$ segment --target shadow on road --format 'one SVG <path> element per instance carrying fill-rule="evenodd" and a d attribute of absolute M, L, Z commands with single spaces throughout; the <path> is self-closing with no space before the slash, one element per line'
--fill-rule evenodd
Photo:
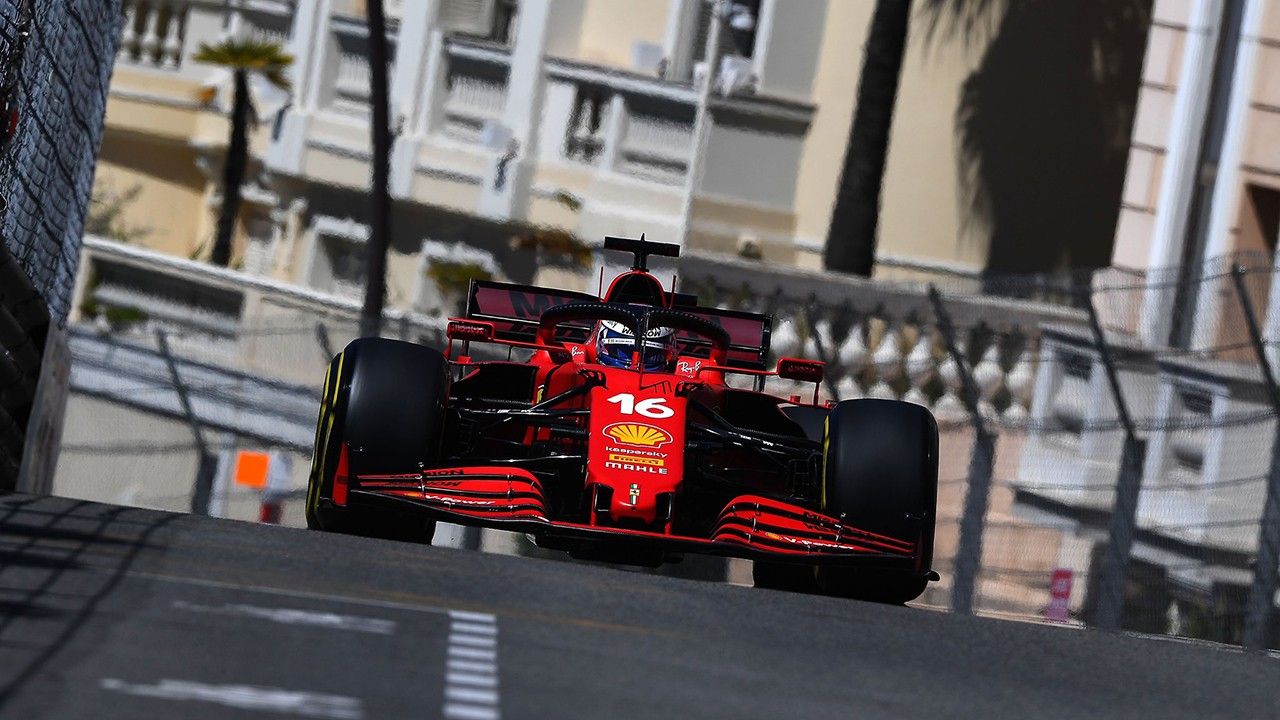
<path fill-rule="evenodd" d="M 154 534 L 180 515 L 147 510 L 107 506 L 59 498 L 36 498 L 0 495 L 0 652 L 6 659 L 0 666 L 0 708 L 70 642 L 128 572 L 138 554 L 150 545 Z"/>

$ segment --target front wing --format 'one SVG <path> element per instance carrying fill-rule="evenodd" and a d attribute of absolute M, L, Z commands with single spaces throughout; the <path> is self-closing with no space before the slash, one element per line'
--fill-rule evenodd
<path fill-rule="evenodd" d="M 423 471 L 411 474 L 357 476 L 349 492 L 349 503 L 414 509 L 430 517 L 447 522 L 586 541 L 618 541 L 642 544 L 672 552 L 691 552 L 781 561 L 830 564 L 886 564 L 916 568 L 916 543 L 847 526 L 836 519 L 782 501 L 755 495 L 740 495 L 724 507 L 708 537 L 683 536 L 623 528 L 549 520 L 541 484 L 531 472 L 511 467 L 467 467 Z"/>

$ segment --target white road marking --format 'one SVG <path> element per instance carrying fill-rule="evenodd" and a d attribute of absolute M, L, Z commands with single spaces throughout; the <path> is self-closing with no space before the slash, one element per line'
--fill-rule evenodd
<path fill-rule="evenodd" d="M 447 700 L 468 702 L 486 704 L 496 704 L 498 700 L 498 693 L 495 691 L 465 687 L 451 686 L 445 687 L 445 696 Z"/>
<path fill-rule="evenodd" d="M 487 613 L 472 612 L 459 610 L 449 610 L 448 613 L 452 620 L 459 622 L 475 622 L 489 624 L 494 623 L 494 616 Z"/>
<path fill-rule="evenodd" d="M 493 666 L 492 662 L 473 661 L 465 660 L 449 659 L 446 664 L 446 668 L 450 671 L 469 672 L 487 672 L 492 670 Z"/>
<path fill-rule="evenodd" d="M 211 685 L 192 681 L 164 679 L 154 684 L 136 684 L 113 678 L 101 679 L 99 685 L 103 689 L 133 696 L 180 701 L 194 701 L 211 703 L 233 708 L 338 720 L 362 720 L 364 712 L 360 699 L 342 696 L 246 685 Z"/>
<path fill-rule="evenodd" d="M 496 646 L 496 638 L 489 636 L 461 635 L 451 634 L 449 640 L 450 644 L 474 647 L 478 647 L 491 648 Z"/>
<path fill-rule="evenodd" d="M 467 672 L 446 672 L 446 683 L 453 685 L 467 685 L 481 687 L 497 687 L 497 680 L 496 676 L 486 673 L 479 674 Z"/>
<path fill-rule="evenodd" d="M 499 712 L 494 708 L 485 706 L 453 703 L 446 703 L 443 709 L 444 717 L 453 720 L 499 720 Z"/>
<path fill-rule="evenodd" d="M 493 662 L 496 658 L 496 650 L 462 647 L 454 645 L 450 645 L 448 651 L 449 657 L 466 658 Z"/>
<path fill-rule="evenodd" d="M 318 612 L 289 608 L 269 608 L 245 604 L 201 605 L 178 600 L 173 602 L 173 607 L 191 612 L 255 618 L 283 624 L 309 626 L 330 629 L 355 631 L 386 635 L 392 635 L 397 625 L 393 620 L 345 615 L 327 612 Z"/>
<path fill-rule="evenodd" d="M 444 693 L 443 715 L 446 720 L 496 720 L 500 719 L 497 664 L 497 624 L 494 615 L 462 611 L 450 611 L 451 624 L 449 630 Z"/>

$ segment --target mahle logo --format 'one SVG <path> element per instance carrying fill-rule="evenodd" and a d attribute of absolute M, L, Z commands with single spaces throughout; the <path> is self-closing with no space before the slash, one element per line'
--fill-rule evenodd
<path fill-rule="evenodd" d="M 670 433 L 660 428 L 644 423 L 615 423 L 604 428 L 603 433 L 620 443 L 640 447 L 660 447 L 668 443 L 672 442 L 673 438 Z"/>

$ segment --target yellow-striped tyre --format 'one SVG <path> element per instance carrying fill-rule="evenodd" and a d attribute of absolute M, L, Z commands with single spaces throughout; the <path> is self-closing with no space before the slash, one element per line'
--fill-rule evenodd
<path fill-rule="evenodd" d="M 334 498 L 335 476 L 345 450 L 348 475 L 410 473 L 434 464 L 440 457 L 448 386 L 447 361 L 439 351 L 411 343 L 379 338 L 356 339 L 333 359 L 325 376 L 306 502 L 306 522 L 311 529 L 430 542 L 435 523 L 413 513 L 362 506 L 349 497 Z"/>

